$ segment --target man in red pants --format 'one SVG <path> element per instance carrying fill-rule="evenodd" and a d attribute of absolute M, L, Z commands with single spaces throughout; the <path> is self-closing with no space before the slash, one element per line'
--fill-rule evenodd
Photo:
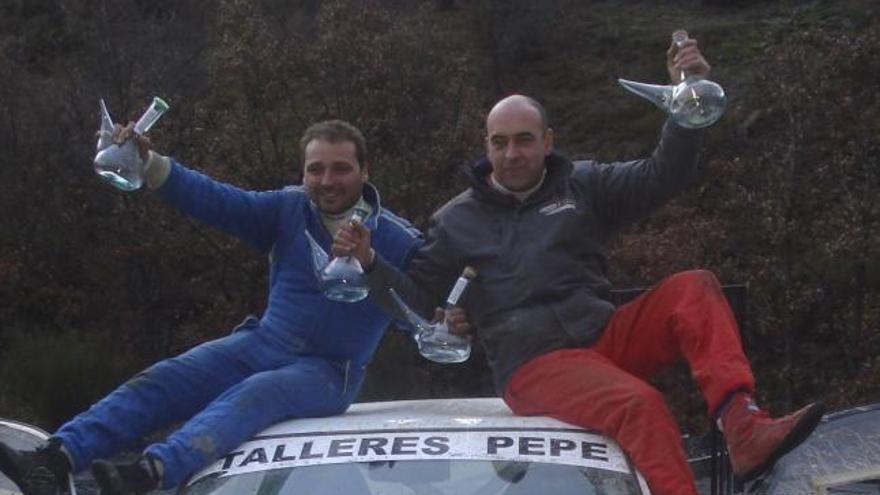
<path fill-rule="evenodd" d="M 354 254 L 368 270 L 373 299 L 391 309 L 387 288 L 394 287 L 416 310 L 429 315 L 466 264 L 479 272 L 464 297 L 464 310 L 486 350 L 498 391 L 516 414 L 549 416 L 600 431 L 618 442 L 645 476 L 654 495 L 684 495 L 697 493 L 680 441 L 679 430 L 661 395 L 647 382 L 661 367 L 685 359 L 707 402 L 709 415 L 717 420 L 726 437 L 735 475 L 745 480 L 759 475 L 811 433 L 823 413 L 822 405 L 812 405 L 783 418 L 772 419 L 753 404 L 754 378 L 742 349 L 734 317 L 713 275 L 702 270 L 673 275 L 631 303 L 615 308 L 609 302 L 605 242 L 622 226 L 649 212 L 684 189 L 695 175 L 700 133 L 666 122 L 659 144 L 650 158 L 620 163 L 572 162 L 552 150 L 553 136 L 543 107 L 531 98 L 516 94 L 497 102 L 487 117 L 486 158 L 467 168 L 472 186 L 440 209 L 431 219 L 426 242 L 403 274 L 370 249 L 369 231 L 355 227 L 341 229 L 334 242 L 334 254 Z M 667 66 L 674 83 L 681 70 L 707 77 L 709 67 L 692 39 L 680 48 L 669 48 Z M 452 322 L 454 327 L 466 327 L 460 311 Z"/>

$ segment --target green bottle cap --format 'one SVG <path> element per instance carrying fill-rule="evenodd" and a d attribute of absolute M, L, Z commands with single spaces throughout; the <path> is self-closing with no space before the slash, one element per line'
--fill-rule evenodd
<path fill-rule="evenodd" d="M 163 112 L 167 111 L 170 107 L 170 105 L 162 99 L 161 98 L 157 96 L 158 97 L 154 97 L 153 103 L 158 111 Z"/>

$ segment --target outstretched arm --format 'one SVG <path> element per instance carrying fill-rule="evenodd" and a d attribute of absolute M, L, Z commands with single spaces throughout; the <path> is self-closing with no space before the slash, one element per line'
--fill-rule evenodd
<path fill-rule="evenodd" d="M 135 139 L 141 156 L 145 164 L 143 174 L 148 187 L 155 190 L 165 200 L 189 215 L 245 241 L 265 252 L 269 251 L 274 243 L 276 219 L 280 205 L 281 191 L 260 192 L 248 191 L 216 181 L 209 177 L 189 169 L 154 151 L 149 139 L 133 132 L 133 124 L 129 123 L 126 127 L 117 126 L 114 132 L 113 139 L 116 144 L 123 143 L 128 139 Z"/>
<path fill-rule="evenodd" d="M 389 289 L 393 288 L 410 307 L 424 318 L 429 319 L 435 314 L 434 309 L 442 304 L 445 294 L 449 291 L 458 275 L 456 266 L 448 248 L 444 244 L 436 226 L 429 228 L 425 243 L 409 263 L 405 272 L 397 268 L 372 249 L 369 230 L 361 225 L 342 227 L 336 234 L 331 250 L 335 256 L 351 255 L 356 257 L 366 269 L 370 286 L 370 298 L 385 310 L 399 318 L 404 317 L 389 293 Z M 455 313 L 455 331 L 466 332 L 470 327 L 460 313 Z"/>
<path fill-rule="evenodd" d="M 612 230 L 646 215 L 680 193 L 693 182 L 696 177 L 702 131 L 681 128 L 669 120 L 664 125 L 660 141 L 650 157 L 627 162 L 605 163 L 588 163 L 576 170 L 574 178 L 588 188 L 597 216 Z"/>
<path fill-rule="evenodd" d="M 665 123 L 659 143 L 650 157 L 638 160 L 608 164 L 592 164 L 586 169 L 578 171 L 578 177 L 591 191 L 597 213 L 612 229 L 645 215 L 685 189 L 695 178 L 702 132 L 681 128 L 670 120 Z M 667 70 L 672 84 L 681 82 L 683 73 L 705 78 L 709 76 L 712 69 L 699 49 L 696 39 L 688 39 L 680 46 L 672 42 L 666 54 Z"/>

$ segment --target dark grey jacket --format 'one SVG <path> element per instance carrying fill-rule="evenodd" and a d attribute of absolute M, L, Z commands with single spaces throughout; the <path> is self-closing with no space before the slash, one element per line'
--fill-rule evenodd
<path fill-rule="evenodd" d="M 517 367 L 540 354 L 562 348 L 594 344 L 615 307 L 607 300 L 610 284 L 607 278 L 606 242 L 616 229 L 646 214 L 684 189 L 695 176 L 700 133 L 666 122 L 660 142 L 650 158 L 620 163 L 572 162 L 555 152 L 546 158 L 547 174 L 541 188 L 523 202 L 495 190 L 486 182 L 492 165 L 485 159 L 470 166 L 467 172 L 473 185 L 433 214 L 424 245 L 414 257 L 405 275 L 378 257 L 370 268 L 371 297 L 387 308 L 392 308 L 386 291 L 392 286 L 419 312 L 428 317 L 440 305 L 465 265 L 473 266 L 479 274 L 466 291 L 462 303 L 486 350 L 494 376 L 496 389 L 501 393 Z"/>

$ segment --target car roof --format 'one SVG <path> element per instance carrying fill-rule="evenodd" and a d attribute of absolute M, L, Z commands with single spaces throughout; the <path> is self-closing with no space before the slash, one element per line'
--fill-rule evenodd
<path fill-rule="evenodd" d="M 226 476 L 300 466 L 341 463 L 422 460 L 466 460 L 540 462 L 587 467 L 631 474 L 635 470 L 617 444 L 595 432 L 546 417 L 514 415 L 500 398 L 471 398 L 466 399 L 434 399 L 360 403 L 352 405 L 345 414 L 331 417 L 288 420 L 269 427 L 193 477 L 190 484 L 205 477 Z M 638 475 L 640 486 L 645 481 Z"/>
<path fill-rule="evenodd" d="M 325 429 L 331 426 L 335 430 L 354 430 L 367 428 L 373 430 L 397 430 L 403 428 L 419 428 L 498 427 L 553 429 L 573 430 L 595 433 L 551 418 L 540 416 L 516 416 L 500 398 L 469 398 L 465 399 L 435 399 L 370 402 L 353 404 L 343 415 L 320 418 L 295 419 L 279 423 L 263 431 L 260 435 L 269 435 Z"/>

